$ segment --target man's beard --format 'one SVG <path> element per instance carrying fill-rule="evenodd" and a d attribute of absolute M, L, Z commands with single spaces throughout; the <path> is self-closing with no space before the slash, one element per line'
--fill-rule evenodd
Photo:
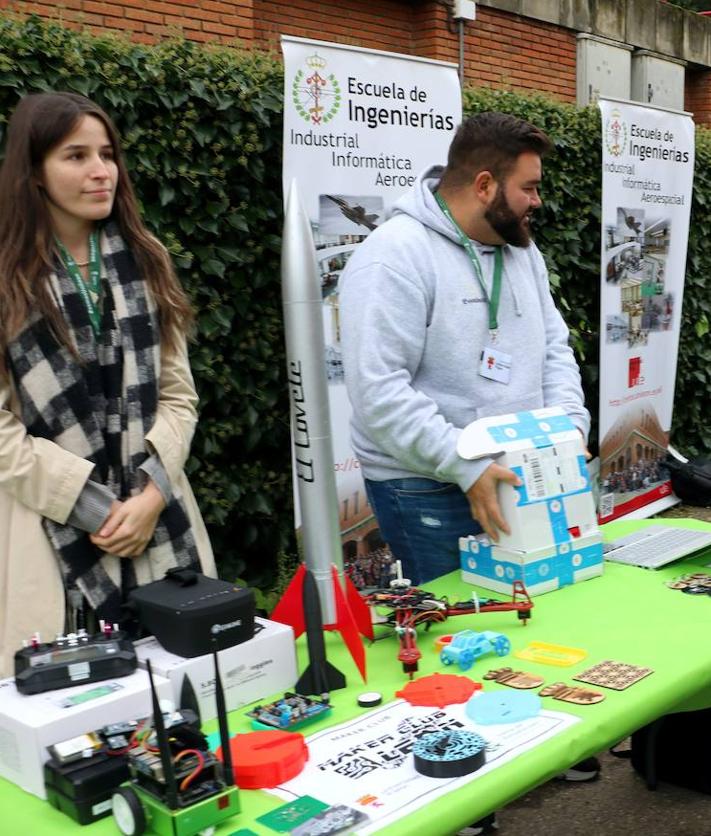
<path fill-rule="evenodd" d="M 528 247 L 531 242 L 531 234 L 529 226 L 525 221 L 528 212 L 519 217 L 511 209 L 505 196 L 503 188 L 499 187 L 496 196 L 485 212 L 485 218 L 491 226 L 506 243 L 518 247 Z"/>

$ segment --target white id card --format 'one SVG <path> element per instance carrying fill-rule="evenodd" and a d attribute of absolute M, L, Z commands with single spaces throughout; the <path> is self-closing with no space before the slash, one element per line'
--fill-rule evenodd
<path fill-rule="evenodd" d="M 481 353 L 479 374 L 485 378 L 506 384 L 510 383 L 511 364 L 512 362 L 511 355 L 494 348 L 490 346 L 486 346 Z"/>

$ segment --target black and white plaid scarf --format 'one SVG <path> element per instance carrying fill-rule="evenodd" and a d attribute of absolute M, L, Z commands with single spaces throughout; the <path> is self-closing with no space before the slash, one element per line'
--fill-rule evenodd
<path fill-rule="evenodd" d="M 63 448 L 95 464 L 91 478 L 108 486 L 119 499 L 139 493 L 146 476 L 138 469 L 149 455 L 144 438 L 154 423 L 158 402 L 160 351 L 157 309 L 115 225 L 108 223 L 101 237 L 102 260 L 101 335 L 95 338 L 84 301 L 61 263 L 49 278 L 53 294 L 64 315 L 81 363 L 53 337 L 46 321 L 36 314 L 8 348 L 9 364 L 20 400 L 23 422 L 30 435 L 51 440 Z M 79 588 L 99 618 L 117 622 L 123 597 L 131 588 L 161 578 L 171 566 L 198 566 L 198 552 L 181 496 L 173 486 L 173 497 L 160 517 L 148 549 L 139 558 L 119 558 L 100 551 L 81 530 L 43 518 L 44 528 L 57 556 L 66 588 Z"/>

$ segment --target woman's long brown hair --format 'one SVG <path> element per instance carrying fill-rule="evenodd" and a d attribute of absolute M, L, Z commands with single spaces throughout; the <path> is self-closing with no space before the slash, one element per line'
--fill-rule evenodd
<path fill-rule="evenodd" d="M 0 375 L 6 375 L 5 358 L 8 344 L 35 311 L 46 319 L 58 339 L 71 348 L 67 326 L 49 290 L 48 275 L 54 267 L 53 231 L 41 184 L 42 166 L 48 153 L 75 129 L 86 114 L 98 118 L 105 126 L 118 168 L 118 179 L 111 217 L 118 225 L 120 232 L 157 304 L 162 346 L 168 350 L 176 349 L 179 334 L 188 332 L 193 320 L 193 314 L 187 297 L 178 280 L 167 252 L 143 225 L 120 145 L 118 133 L 110 118 L 99 106 L 83 96 L 66 92 L 31 94 L 20 100 L 9 123 L 6 153 L 0 172 Z"/>

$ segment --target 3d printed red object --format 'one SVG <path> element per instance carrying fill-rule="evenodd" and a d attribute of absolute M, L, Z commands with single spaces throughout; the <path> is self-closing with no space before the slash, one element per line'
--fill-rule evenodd
<path fill-rule="evenodd" d="M 273 787 L 298 775 L 302 770 L 308 758 L 308 749 L 302 733 L 266 730 L 236 735 L 231 738 L 230 745 L 235 783 L 242 789 L 256 789 Z M 222 761 L 222 747 L 216 750 L 216 756 Z"/>
<path fill-rule="evenodd" d="M 336 620 L 334 624 L 324 624 L 322 629 L 339 631 L 344 642 L 359 671 L 364 682 L 366 681 L 366 669 L 365 650 L 359 637 L 360 633 L 372 641 L 374 637 L 370 612 L 366 604 L 348 577 L 344 577 L 345 595 L 339 580 L 337 571 L 332 566 L 332 581 L 336 612 Z M 270 615 L 271 620 L 292 626 L 296 639 L 306 630 L 303 599 L 303 589 L 306 566 L 301 564 L 279 602 Z"/>
<path fill-rule="evenodd" d="M 467 677 L 455 675 L 435 673 L 415 681 L 408 682 L 396 695 L 408 701 L 413 706 L 435 706 L 441 708 L 451 704 L 464 703 L 470 698 L 475 691 L 483 689 L 481 683 L 473 681 Z"/>

